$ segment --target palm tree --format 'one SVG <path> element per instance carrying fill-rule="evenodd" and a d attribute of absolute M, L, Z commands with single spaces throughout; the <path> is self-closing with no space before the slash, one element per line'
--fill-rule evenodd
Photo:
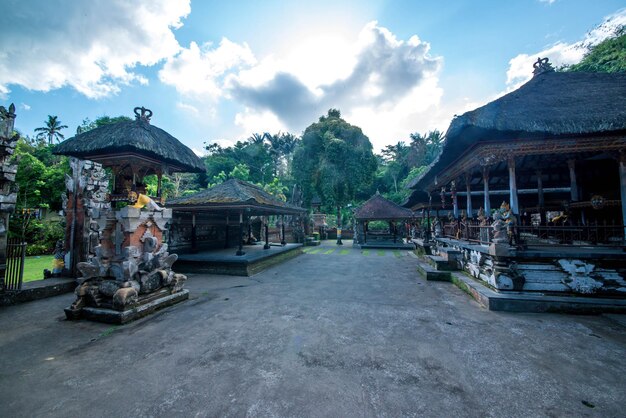
<path fill-rule="evenodd" d="M 60 140 L 64 139 L 64 135 L 59 131 L 62 129 L 68 128 L 68 126 L 62 124 L 57 118 L 57 116 L 48 115 L 48 120 L 45 122 L 46 126 L 37 128 L 33 131 L 38 132 L 37 138 L 48 138 L 48 145 L 52 145 L 53 139 L 57 138 L 56 139 L 58 143 Z"/>

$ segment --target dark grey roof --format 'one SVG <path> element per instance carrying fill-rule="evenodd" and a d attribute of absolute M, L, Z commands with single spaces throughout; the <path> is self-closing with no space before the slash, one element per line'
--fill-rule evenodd
<path fill-rule="evenodd" d="M 254 213 L 271 214 L 297 214 L 306 212 L 306 209 L 298 207 L 282 202 L 259 187 L 253 184 L 237 179 L 231 179 L 208 189 L 204 190 L 192 195 L 173 199 L 167 201 L 165 206 L 174 208 L 202 210 L 234 210 L 251 209 Z"/>
<path fill-rule="evenodd" d="M 412 211 L 396 204 L 377 193 L 369 199 L 354 212 L 355 219 L 366 220 L 385 220 L 404 219 L 411 218 L 413 215 Z"/>
<path fill-rule="evenodd" d="M 516 90 L 474 110 L 453 119 L 445 135 L 446 139 L 441 154 L 421 176 L 413 181 L 408 187 L 416 188 L 430 180 L 477 142 L 488 141 L 513 140 L 517 138 L 538 138 L 549 140 L 564 136 L 588 134 L 600 135 L 626 130 L 626 73 L 547 72 L 536 76 Z"/>
<path fill-rule="evenodd" d="M 171 166 L 171 171 L 204 172 L 205 167 L 201 159 L 190 149 L 167 132 L 151 124 L 143 119 L 139 118 L 132 121 L 125 121 L 104 125 L 89 131 L 77 135 L 64 141 L 55 147 L 53 151 L 54 154 L 72 156 L 83 159 L 90 159 L 108 154 L 117 154 L 136 153 L 166 163 Z"/>

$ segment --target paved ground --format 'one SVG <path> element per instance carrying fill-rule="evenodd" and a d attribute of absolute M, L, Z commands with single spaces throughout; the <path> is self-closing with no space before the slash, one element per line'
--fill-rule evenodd
<path fill-rule="evenodd" d="M 623 316 L 584 316 L 496 313 L 484 310 L 451 284 L 426 282 L 415 275 L 415 259 L 406 251 L 370 250 L 365 254 L 351 247 L 338 248 L 333 245 L 307 249 L 308 253 L 250 278 L 193 275 L 189 281 L 191 300 L 129 325 L 114 327 L 97 323 L 64 321 L 62 308 L 73 300 L 71 294 L 0 310 L 0 416 L 72 416 L 115 417 L 138 416 L 301 416 L 305 417 L 430 416 L 442 417 L 569 416 L 623 417 L 626 413 L 626 322 Z"/>

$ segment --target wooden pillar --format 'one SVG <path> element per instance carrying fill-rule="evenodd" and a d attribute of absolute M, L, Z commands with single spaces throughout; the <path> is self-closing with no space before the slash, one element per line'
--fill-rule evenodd
<path fill-rule="evenodd" d="M 268 222 L 269 218 L 267 216 L 265 217 L 264 218 L 264 222 L 265 238 L 265 242 L 266 240 L 264 247 L 265 250 L 270 249 L 269 240 L 269 231 Z"/>
<path fill-rule="evenodd" d="M 192 220 L 191 241 L 191 251 L 192 253 L 196 252 L 197 242 L 196 220 L 196 213 L 192 211 Z"/>
<path fill-rule="evenodd" d="M 626 239 L 626 152 L 622 151 L 620 154 L 619 165 L 620 192 L 622 199 L 622 225 L 624 225 L 624 239 Z"/>
<path fill-rule="evenodd" d="M 484 166 L 482 169 L 483 182 L 484 190 L 484 205 L 483 205 L 486 217 L 490 217 L 491 215 L 490 199 L 489 190 L 489 166 Z"/>
<path fill-rule="evenodd" d="M 239 232 L 238 243 L 239 243 L 237 252 L 236 253 L 237 256 L 241 256 L 245 254 L 243 250 L 243 232 L 244 234 L 243 225 L 243 212 L 239 212 Z"/>
<path fill-rule="evenodd" d="M 541 169 L 536 171 L 537 181 L 538 203 L 538 207 L 541 220 L 540 219 L 540 224 L 545 225 L 547 224 L 545 209 L 545 201 L 543 187 L 543 182 L 542 173 Z"/>
<path fill-rule="evenodd" d="M 450 191 L 451 189 L 451 194 L 453 206 L 453 217 L 458 220 L 459 215 L 458 202 L 456 190 L 456 182 L 452 180 Z"/>
<path fill-rule="evenodd" d="M 509 180 L 510 202 L 510 206 L 513 214 L 518 215 L 519 213 L 518 195 L 517 190 L 515 168 L 515 160 L 513 156 L 508 159 Z"/>
<path fill-rule="evenodd" d="M 468 219 L 472 219 L 473 213 L 472 203 L 471 190 L 471 173 L 467 172 L 465 176 L 466 184 L 467 199 L 466 200 L 466 211 Z"/>
<path fill-rule="evenodd" d="M 162 197 L 162 174 L 163 173 L 159 172 L 157 174 L 157 197 L 160 198 Z M 161 203 L 163 202 L 158 202 Z"/>
<path fill-rule="evenodd" d="M 569 170 L 570 182 L 571 196 L 571 200 L 574 201 L 578 201 L 579 199 L 578 189 L 576 177 L 575 166 L 575 159 L 571 159 L 567 161 L 567 162 Z"/>
<path fill-rule="evenodd" d="M 286 245 L 285 230 L 285 219 L 284 215 L 281 215 L 281 245 L 284 246 Z"/>
<path fill-rule="evenodd" d="M 228 248 L 229 244 L 229 215 L 227 212 L 226 217 L 226 222 L 225 237 L 225 241 L 224 248 Z"/>

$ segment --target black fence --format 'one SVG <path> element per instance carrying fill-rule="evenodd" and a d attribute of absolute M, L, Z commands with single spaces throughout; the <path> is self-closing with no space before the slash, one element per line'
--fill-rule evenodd
<path fill-rule="evenodd" d="M 21 290 L 24 270 L 24 265 L 26 249 L 27 244 L 18 238 L 19 239 L 11 239 L 7 241 L 6 256 L 5 285 L 5 290 L 12 291 Z"/>

